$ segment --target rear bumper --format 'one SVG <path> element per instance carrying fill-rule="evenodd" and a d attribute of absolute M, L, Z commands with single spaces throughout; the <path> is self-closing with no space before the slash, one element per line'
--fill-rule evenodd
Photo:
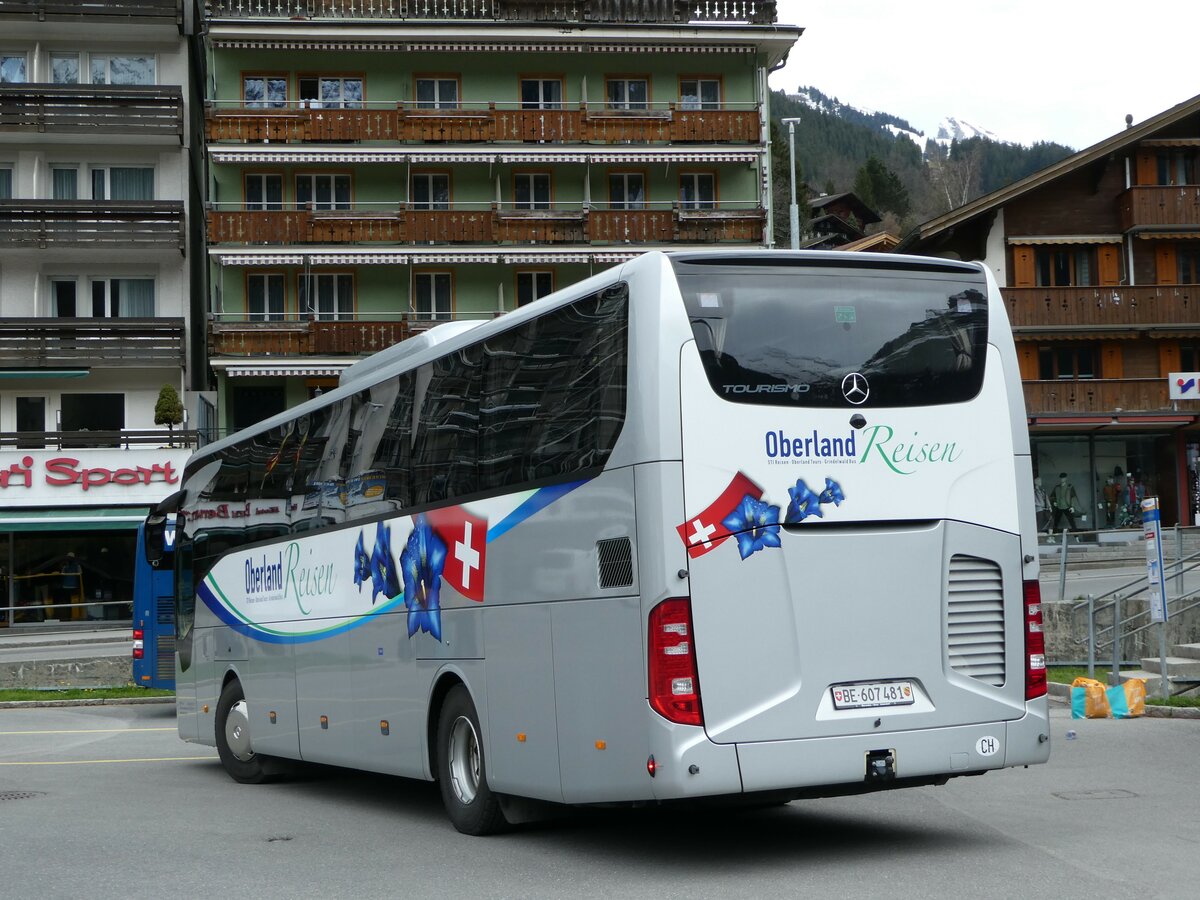
<path fill-rule="evenodd" d="M 718 745 L 691 733 L 703 730 L 674 727 L 656 736 L 669 746 L 661 746 L 661 759 L 672 763 L 660 768 L 652 786 L 657 800 L 767 791 L 797 791 L 837 785 L 850 785 L 865 782 L 867 754 L 881 750 L 893 751 L 897 780 L 919 782 L 936 778 L 1046 762 L 1050 753 L 1048 706 L 1045 698 L 1026 704 L 1026 714 L 1018 720 L 985 724 L 785 741 Z"/>

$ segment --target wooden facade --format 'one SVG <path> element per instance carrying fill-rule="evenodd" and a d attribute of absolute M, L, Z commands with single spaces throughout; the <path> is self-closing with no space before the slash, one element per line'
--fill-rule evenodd
<path fill-rule="evenodd" d="M 183 318 L 100 318 L 0 318 L 0 366 L 21 367 L 87 366 L 132 364 L 182 366 L 184 362 L 184 345 L 185 327 Z"/>
<path fill-rule="evenodd" d="M 326 356 L 359 356 L 378 352 L 406 339 L 422 328 L 421 322 L 407 319 L 389 321 L 351 320 L 327 321 L 293 321 L 213 323 L 209 333 L 210 352 L 215 355 L 236 357 L 321 355 Z"/>

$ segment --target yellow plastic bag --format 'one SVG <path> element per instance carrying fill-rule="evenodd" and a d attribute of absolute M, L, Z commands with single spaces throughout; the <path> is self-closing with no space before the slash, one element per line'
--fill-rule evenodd
<path fill-rule="evenodd" d="M 1084 677 L 1074 679 L 1071 690 L 1072 718 L 1111 718 L 1111 711 L 1106 687 L 1102 682 Z"/>
<path fill-rule="evenodd" d="M 1107 691 L 1107 697 L 1111 712 L 1112 718 L 1124 718 L 1144 716 L 1146 695 L 1145 680 L 1135 678 L 1131 678 L 1118 685 L 1110 686 Z"/>

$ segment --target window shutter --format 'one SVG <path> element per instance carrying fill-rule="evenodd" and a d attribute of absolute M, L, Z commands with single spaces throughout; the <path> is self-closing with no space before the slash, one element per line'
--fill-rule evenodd
<path fill-rule="evenodd" d="M 1121 261 L 1121 246 L 1115 244 L 1101 245 L 1098 252 L 1098 283 L 1102 286 L 1117 285 L 1121 283 L 1120 275 Z"/>
<path fill-rule="evenodd" d="M 1031 343 L 1018 343 L 1017 348 L 1020 378 L 1024 381 L 1038 381 L 1039 373 L 1038 345 Z"/>
<path fill-rule="evenodd" d="M 1024 245 L 1016 245 L 1012 247 L 1013 261 L 1013 287 L 1035 287 L 1035 274 L 1034 251 L 1032 246 Z"/>
<path fill-rule="evenodd" d="M 1173 244 L 1159 242 L 1155 249 L 1157 284 L 1175 284 L 1177 279 L 1177 268 L 1176 251 Z"/>
<path fill-rule="evenodd" d="M 1117 342 L 1104 342 L 1101 346 L 1101 368 L 1100 377 L 1106 379 L 1116 379 L 1123 378 L 1123 360 L 1121 344 Z"/>
<path fill-rule="evenodd" d="M 1161 341 L 1159 347 L 1159 355 L 1160 377 L 1166 377 L 1172 372 L 1180 371 L 1180 348 L 1177 341 Z"/>

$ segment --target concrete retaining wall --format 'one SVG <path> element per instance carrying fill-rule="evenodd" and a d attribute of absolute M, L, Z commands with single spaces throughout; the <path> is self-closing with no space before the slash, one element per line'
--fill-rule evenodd
<path fill-rule="evenodd" d="M 43 660 L 0 664 L 0 689 L 42 689 L 118 687 L 128 685 L 132 679 L 131 659 L 127 656 L 80 659 Z"/>
<path fill-rule="evenodd" d="M 1085 660 L 1087 656 L 1087 636 L 1088 630 L 1086 607 L 1072 613 L 1073 602 L 1044 602 L 1042 607 L 1048 660 L 1051 664 Z M 1168 653 L 1174 644 L 1200 643 L 1200 607 L 1172 617 L 1167 626 Z M 1143 657 L 1157 657 L 1159 653 L 1159 628 L 1155 626 L 1123 640 L 1122 659 L 1136 661 Z M 1122 603 L 1122 618 L 1127 619 L 1137 613 L 1146 612 L 1148 605 L 1147 600 L 1129 600 Z M 1112 649 L 1107 643 L 1108 634 L 1099 636 L 1103 643 L 1098 653 L 1098 660 L 1112 662 Z M 1108 628 L 1112 623 L 1112 609 L 1106 609 L 1097 615 L 1097 629 Z M 1148 621 L 1148 616 L 1144 616 L 1135 623 L 1141 625 Z"/>

